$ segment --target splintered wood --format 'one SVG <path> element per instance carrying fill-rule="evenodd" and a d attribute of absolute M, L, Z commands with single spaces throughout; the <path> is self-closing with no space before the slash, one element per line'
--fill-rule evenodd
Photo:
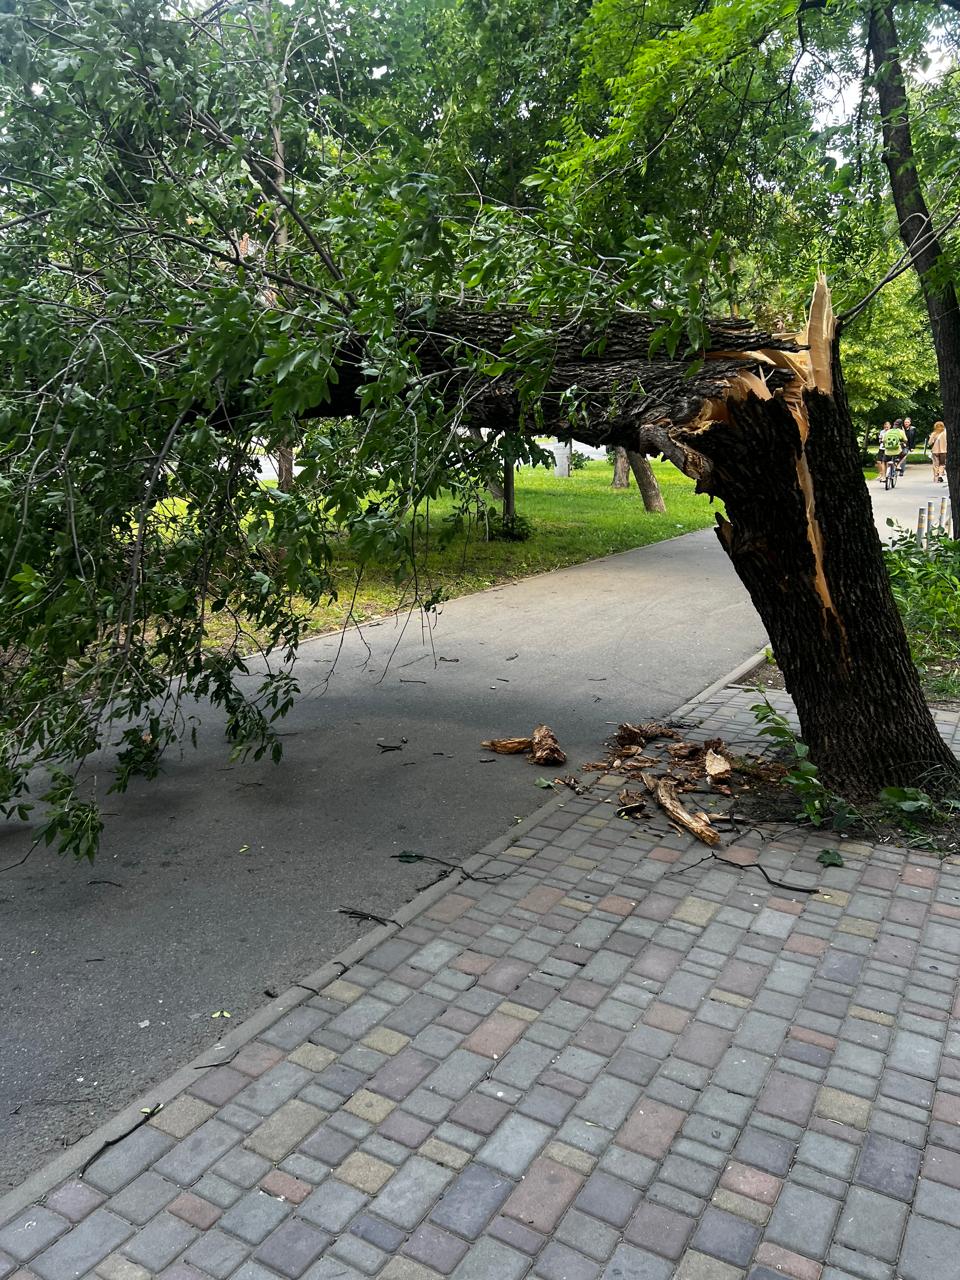
<path fill-rule="evenodd" d="M 484 748 L 502 754 L 518 754 L 525 753 L 530 763 L 541 765 L 563 765 L 566 761 L 566 755 L 561 748 L 554 732 L 545 723 L 536 726 L 529 737 L 518 737 L 486 740 L 480 744 Z"/>
<path fill-rule="evenodd" d="M 676 783 L 668 778 L 658 778 L 647 771 L 641 775 L 645 784 L 660 806 L 673 821 L 690 832 L 703 842 L 711 846 L 719 845 L 721 837 L 719 833 L 710 823 L 706 815 L 701 813 L 695 814 L 690 813 L 679 800 Z"/>

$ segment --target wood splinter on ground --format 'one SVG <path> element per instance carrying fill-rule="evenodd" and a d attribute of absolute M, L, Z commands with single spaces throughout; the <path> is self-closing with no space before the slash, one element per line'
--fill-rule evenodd
<path fill-rule="evenodd" d="M 706 753 L 704 764 L 707 775 L 711 782 L 722 782 L 729 778 L 733 767 L 729 759 L 717 751 L 709 748 Z"/>
<path fill-rule="evenodd" d="M 527 753 L 528 760 L 532 763 L 542 765 L 563 765 L 566 761 L 566 755 L 560 747 L 555 733 L 545 723 L 536 726 L 529 737 L 523 738 L 519 737 L 487 740 L 480 743 L 483 748 L 502 754 L 514 754 Z"/>
<path fill-rule="evenodd" d="M 711 824 L 704 814 L 691 814 L 679 800 L 675 783 L 669 778 L 658 778 L 645 770 L 641 775 L 643 782 L 661 807 L 672 820 L 693 834 L 704 843 L 714 846 L 720 843 L 721 838 L 719 833 Z"/>

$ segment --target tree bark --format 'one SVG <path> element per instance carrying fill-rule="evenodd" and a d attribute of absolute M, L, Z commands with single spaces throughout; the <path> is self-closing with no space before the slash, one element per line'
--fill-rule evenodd
<path fill-rule="evenodd" d="M 504 521 L 513 519 L 516 515 L 515 496 L 515 464 L 511 459 L 504 462 L 502 512 Z"/>
<path fill-rule="evenodd" d="M 658 482 L 648 458 L 644 454 L 629 449 L 626 453 L 632 471 L 637 483 L 646 511 L 652 513 L 665 513 L 666 508 Z"/>
<path fill-rule="evenodd" d="M 806 423 L 793 412 L 784 398 L 732 397 L 726 402 L 726 421 L 714 421 L 685 437 L 710 463 L 710 492 L 723 499 L 728 518 L 717 516 L 719 539 L 763 620 L 776 658 L 798 712 L 802 736 L 826 786 L 854 799 L 874 799 L 883 786 L 936 786 L 960 778 L 960 766 L 941 737 L 926 704 L 888 578 L 841 379 L 835 339 L 833 355 L 833 393 L 813 387 L 803 391 Z"/>
<path fill-rule="evenodd" d="M 943 245 L 936 233 L 923 191 L 913 146 L 908 98 L 899 52 L 899 39 L 892 2 L 872 0 L 868 28 L 868 46 L 875 70 L 874 80 L 879 102 L 884 143 L 883 158 L 888 171 L 901 238 L 917 271 L 929 316 L 940 381 L 944 420 L 948 435 L 947 476 L 955 537 L 960 535 L 960 305 Z"/>
<path fill-rule="evenodd" d="M 627 454 L 627 450 L 622 446 L 616 446 L 614 450 L 614 468 L 611 486 L 616 489 L 628 489 L 630 482 L 630 464 Z"/>
<path fill-rule="evenodd" d="M 282 195 L 286 179 L 285 148 L 281 125 L 283 106 L 282 92 L 275 68 L 275 52 L 272 28 L 272 13 L 271 0 L 263 0 L 264 33 L 266 57 L 270 77 L 269 81 L 273 175 L 277 191 Z M 291 444 L 284 442 L 279 448 L 277 458 L 278 489 L 285 493 L 291 492 L 295 481 L 293 448 Z M 274 233 L 274 254 L 278 267 L 282 268 L 288 241 L 288 230 L 282 204 L 277 202 L 273 210 Z"/>
<path fill-rule="evenodd" d="M 294 483 L 294 456 L 292 448 L 286 446 L 281 446 L 278 451 L 277 460 L 278 489 L 282 492 L 288 493 L 292 491 Z"/>

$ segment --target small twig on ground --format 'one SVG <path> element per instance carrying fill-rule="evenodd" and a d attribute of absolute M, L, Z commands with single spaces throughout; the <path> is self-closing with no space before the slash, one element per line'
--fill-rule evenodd
<path fill-rule="evenodd" d="M 124 1133 L 103 1143 L 84 1163 L 79 1170 L 78 1177 L 82 1179 L 92 1164 L 106 1151 L 116 1145 L 145 1124 L 162 1109 L 163 1104 L 159 1103 L 151 1108 L 145 1110 L 140 1119 L 136 1122 Z"/>

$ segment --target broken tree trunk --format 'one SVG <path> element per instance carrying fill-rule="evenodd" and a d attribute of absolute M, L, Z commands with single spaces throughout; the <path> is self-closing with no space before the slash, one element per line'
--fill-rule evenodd
<path fill-rule="evenodd" d="M 626 451 L 630 467 L 636 480 L 646 511 L 653 513 L 664 513 L 666 508 L 658 482 L 648 458 L 643 454 L 633 450 Z"/>
<path fill-rule="evenodd" d="M 826 286 L 821 280 L 810 312 L 808 357 L 776 356 L 793 367 L 798 377 L 786 394 L 774 395 L 753 374 L 745 373 L 722 402 L 705 405 L 700 419 L 675 434 L 706 462 L 699 487 L 724 500 L 726 518 L 717 516 L 717 534 L 763 620 L 787 688 L 795 702 L 804 739 L 826 785 L 854 798 L 871 798 L 888 785 L 939 785 L 960 777 L 960 767 L 940 735 L 927 707 L 886 571 L 842 383 L 834 319 Z"/>
<path fill-rule="evenodd" d="M 630 482 L 630 464 L 627 454 L 627 450 L 622 446 L 616 446 L 614 450 L 614 468 L 611 486 L 616 489 L 628 489 Z"/>
<path fill-rule="evenodd" d="M 697 481 L 697 490 L 723 499 L 727 516 L 718 521 L 719 538 L 759 612 L 798 712 L 802 735 L 826 785 L 853 798 L 874 797 L 885 785 L 932 786 L 960 781 L 960 764 L 942 741 L 924 698 L 886 572 L 840 375 L 836 327 L 825 282 L 819 282 L 806 334 L 761 333 L 740 317 L 711 320 L 707 350 L 686 358 L 648 351 L 657 320 L 622 311 L 604 321 L 602 350 L 595 323 L 554 317 L 552 343 L 536 349 L 548 372 L 533 416 L 518 394 L 518 371 L 484 381 L 471 374 L 471 423 L 502 435 L 504 422 L 539 433 L 571 435 L 571 400 L 576 401 L 576 439 L 664 457 Z M 504 345 L 529 318 L 521 311 L 459 307 L 440 313 L 417 347 L 421 371 L 450 370 L 459 347 L 502 358 Z M 338 382 L 316 415 L 338 416 L 363 412 L 358 395 L 367 376 L 357 355 L 348 350 L 338 368 Z"/>

